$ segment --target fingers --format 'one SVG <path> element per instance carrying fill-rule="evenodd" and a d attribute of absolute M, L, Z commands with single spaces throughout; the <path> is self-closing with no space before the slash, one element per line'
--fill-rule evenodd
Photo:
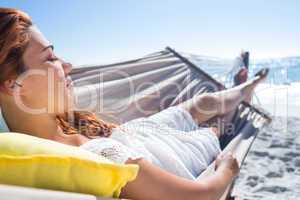
<path fill-rule="evenodd" d="M 228 152 L 221 152 L 218 156 L 217 158 L 222 159 L 226 158 L 227 157 L 233 157 L 233 153 L 230 151 Z"/>
<path fill-rule="evenodd" d="M 231 152 L 226 153 L 223 157 L 224 158 L 232 159 L 236 159 L 233 155 L 233 153 Z"/>
<path fill-rule="evenodd" d="M 215 167 L 216 171 L 220 166 L 226 167 L 224 168 L 230 168 L 234 170 L 232 171 L 238 171 L 239 167 L 238 161 L 237 160 L 234 156 L 232 152 L 229 152 L 225 153 L 220 153 L 217 158 L 216 160 Z"/>

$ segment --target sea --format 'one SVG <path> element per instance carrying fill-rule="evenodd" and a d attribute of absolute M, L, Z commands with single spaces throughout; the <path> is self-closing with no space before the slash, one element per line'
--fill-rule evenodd
<path fill-rule="evenodd" d="M 259 59 L 250 61 L 249 70 L 249 78 L 253 77 L 256 72 L 265 67 L 269 67 L 270 71 L 267 80 L 256 88 L 252 103 L 264 109 L 272 118 L 272 123 L 261 130 L 250 151 L 236 181 L 234 192 L 238 197 L 238 199 L 249 200 L 256 200 L 260 199 L 267 200 L 300 200 L 300 57 L 287 57 L 283 58 Z M 233 75 L 231 70 L 235 60 L 226 59 L 188 54 L 183 54 L 195 64 L 207 72 L 213 77 L 224 84 L 228 87 L 232 87 L 232 79 Z"/>

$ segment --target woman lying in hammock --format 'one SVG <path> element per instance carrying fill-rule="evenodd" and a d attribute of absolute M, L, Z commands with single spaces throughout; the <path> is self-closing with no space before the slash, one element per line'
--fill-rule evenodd
<path fill-rule="evenodd" d="M 81 111 L 74 111 L 71 80 L 69 76 L 72 66 L 60 59 L 54 54 L 53 47 L 32 23 L 31 19 L 23 12 L 13 9 L 0 9 L 0 101 L 3 115 L 11 131 L 24 133 L 80 147 L 106 157 L 115 162 L 137 164 L 140 168 L 137 178 L 122 189 L 121 198 L 140 199 L 219 199 L 222 194 L 238 173 L 239 166 L 235 158 L 230 154 L 219 155 L 220 151 L 218 139 L 222 132 L 215 128 L 199 128 L 199 125 L 216 116 L 227 116 L 229 119 L 233 112 L 241 102 L 250 98 L 256 85 L 265 79 L 267 73 L 261 74 L 253 79 L 239 86 L 226 91 L 200 95 L 178 105 L 146 118 L 140 118 L 121 125 L 114 125 L 97 118 L 95 114 Z M 196 179 L 201 173 L 217 156 L 216 169 L 214 175 L 208 178 Z"/>

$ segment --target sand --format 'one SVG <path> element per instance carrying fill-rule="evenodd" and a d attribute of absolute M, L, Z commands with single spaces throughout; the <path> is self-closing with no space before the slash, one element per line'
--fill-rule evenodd
<path fill-rule="evenodd" d="M 295 200 L 300 199 L 300 118 L 292 117 L 287 118 L 283 117 L 276 117 L 273 122 L 269 127 L 265 127 L 260 133 L 251 150 L 242 169 L 235 188 L 237 194 L 243 199 L 264 199 L 269 200 L 273 199 L 280 200 L 282 199 L 287 200 Z"/>

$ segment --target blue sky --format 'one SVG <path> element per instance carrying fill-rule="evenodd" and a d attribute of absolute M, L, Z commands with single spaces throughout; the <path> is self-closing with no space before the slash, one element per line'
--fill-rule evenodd
<path fill-rule="evenodd" d="M 300 0 L 250 0 L 246 1 L 240 0 L 206 0 L 92 0 L 0 0 L 0 6 L 18 8 L 28 13 L 45 35 L 54 45 L 57 54 L 76 65 L 96 63 L 106 63 L 134 58 L 156 51 L 161 50 L 168 45 L 178 50 L 197 54 L 231 58 L 235 56 L 243 49 L 250 50 L 254 58 L 271 57 L 278 57 L 300 55 Z"/>

